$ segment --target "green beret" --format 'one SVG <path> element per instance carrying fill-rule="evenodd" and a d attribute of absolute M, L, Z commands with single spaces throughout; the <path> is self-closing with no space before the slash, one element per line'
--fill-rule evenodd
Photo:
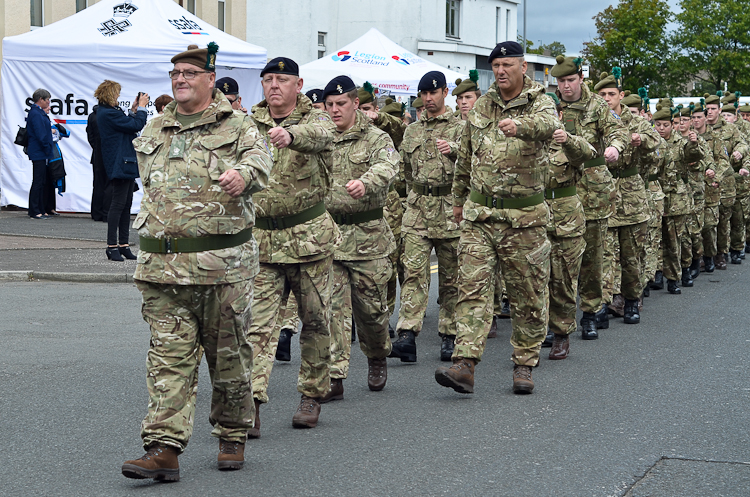
<path fill-rule="evenodd" d="M 456 82 L 456 88 L 452 92 L 452 96 L 457 96 L 466 92 L 471 91 L 478 91 L 479 89 L 477 82 L 478 80 L 478 70 L 469 70 L 469 79 L 465 80 L 457 79 Z"/>
<path fill-rule="evenodd" d="M 558 78 L 580 73 L 583 60 L 582 58 L 566 57 L 559 55 L 556 58 L 556 65 L 551 69 L 550 73 L 553 77 Z"/>
<path fill-rule="evenodd" d="M 706 103 L 705 102 L 705 98 L 701 98 L 698 103 L 695 104 L 693 109 L 692 112 L 694 114 L 697 112 L 705 113 L 705 107 Z"/>
<path fill-rule="evenodd" d="M 738 101 L 736 101 L 732 103 L 725 103 L 721 109 L 722 114 L 723 113 L 729 113 L 736 114 L 738 105 Z"/>
<path fill-rule="evenodd" d="M 680 105 L 678 107 L 680 110 L 680 115 L 683 117 L 687 117 L 692 116 L 693 111 L 695 107 L 695 105 L 692 101 L 688 106 L 684 106 Z"/>
<path fill-rule="evenodd" d="M 609 76 L 606 72 L 600 73 L 600 82 L 593 88 L 597 92 L 602 89 L 606 89 L 610 88 L 619 89 L 622 87 L 622 73 L 621 68 L 617 67 L 612 67 L 612 72 Z"/>
<path fill-rule="evenodd" d="M 370 83 L 366 81 L 362 87 L 358 88 L 357 93 L 358 91 L 358 97 L 360 105 L 369 103 L 373 102 L 374 98 L 374 88 Z"/>
<path fill-rule="evenodd" d="M 715 94 L 716 95 L 711 95 L 707 93 L 704 95 L 705 103 L 706 105 L 711 104 L 720 104 L 723 93 L 720 91 Z"/>
<path fill-rule="evenodd" d="M 412 106 L 416 109 L 418 109 L 424 107 L 424 105 L 421 99 L 421 92 L 418 92 L 417 97 L 412 104 Z"/>
<path fill-rule="evenodd" d="M 729 92 L 724 92 L 723 95 L 725 95 L 721 99 L 721 103 L 724 104 L 733 103 L 737 101 L 738 101 L 741 96 L 741 92 L 737 91 L 733 93 Z"/>
<path fill-rule="evenodd" d="M 386 100 L 386 104 L 383 108 L 382 111 L 391 115 L 395 117 L 399 118 L 403 117 L 404 111 L 404 105 L 400 104 L 389 98 Z"/>
<path fill-rule="evenodd" d="M 663 107 L 671 107 L 673 106 L 673 102 L 671 98 L 667 97 L 663 98 L 660 98 L 657 104 L 657 105 L 661 105 Z"/>
<path fill-rule="evenodd" d="M 741 106 L 738 108 L 739 112 L 748 113 L 750 113 L 750 104 L 746 104 L 742 106 Z"/>
<path fill-rule="evenodd" d="M 625 91 L 625 96 L 621 102 L 621 106 L 630 107 L 636 107 L 640 109 L 642 108 L 642 98 L 637 94 L 633 94 L 629 91 Z"/>
<path fill-rule="evenodd" d="M 193 44 L 189 45 L 187 50 L 172 57 L 171 61 L 174 65 L 179 62 L 191 64 L 201 69 L 205 69 L 215 73 L 216 55 L 218 51 L 219 47 L 215 42 L 210 42 L 207 47 L 199 50 L 198 45 Z"/>
<path fill-rule="evenodd" d="M 672 112 L 670 106 L 662 106 L 661 104 L 657 104 L 657 112 L 653 114 L 653 120 L 655 121 L 659 120 L 666 121 L 672 121 Z"/>

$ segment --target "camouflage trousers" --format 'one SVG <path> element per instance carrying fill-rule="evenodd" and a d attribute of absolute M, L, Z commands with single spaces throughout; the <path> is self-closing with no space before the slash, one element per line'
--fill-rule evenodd
<path fill-rule="evenodd" d="M 681 257 L 681 263 L 682 267 L 689 267 L 693 259 L 699 259 L 703 254 L 703 242 L 702 235 L 704 212 L 704 205 L 702 201 L 695 200 L 695 211 L 690 214 L 686 217 L 686 229 L 682 238 Z"/>
<path fill-rule="evenodd" d="M 746 237 L 747 221 L 750 220 L 750 194 L 745 194 L 741 196 L 739 194 L 735 199 L 731 217 L 730 248 L 736 251 L 744 251 Z"/>
<path fill-rule="evenodd" d="M 596 313 L 602 307 L 604 264 L 604 252 L 608 223 L 608 219 L 591 220 L 586 220 L 586 230 L 584 235 L 585 247 L 580 272 L 579 281 L 580 307 L 583 312 Z"/>
<path fill-rule="evenodd" d="M 237 283 L 218 285 L 173 285 L 136 281 L 136 285 L 142 295 L 142 314 L 151 331 L 150 346 L 147 357 L 147 385 L 149 396 L 148 413 L 142 423 L 141 436 L 145 448 L 157 442 L 184 450 L 192 434 L 198 381 L 198 371 L 203 351 L 206 355 L 212 387 L 211 406 L 209 420 L 213 427 L 212 435 L 227 440 L 244 442 L 248 431 L 253 425 L 255 416 L 251 378 L 253 366 L 253 350 L 246 333 L 252 319 L 250 304 L 253 293 L 253 280 L 246 280 Z"/>
<path fill-rule="evenodd" d="M 275 326 L 274 335 L 278 336 L 281 330 L 288 330 L 292 332 L 292 334 L 297 334 L 299 327 L 299 318 L 297 301 L 293 293 L 290 292 L 286 301 L 282 301 L 280 314 Z"/>
<path fill-rule="evenodd" d="M 657 270 L 661 270 L 663 263 L 662 238 L 662 218 L 664 210 L 664 201 L 662 199 L 653 201 L 653 209 L 647 227 L 647 234 L 645 252 L 645 257 L 643 267 L 642 284 L 645 286 L 650 281 L 652 281 Z"/>
<path fill-rule="evenodd" d="M 569 335 L 576 331 L 576 312 L 577 306 L 576 302 L 578 291 L 578 279 L 586 243 L 583 236 L 562 238 L 557 236 L 552 232 L 547 232 L 551 244 L 550 261 L 549 296 L 549 330 L 558 335 Z"/>
<path fill-rule="evenodd" d="M 304 395 L 315 398 L 323 397 L 330 389 L 330 325 L 332 274 L 332 255 L 324 259 L 312 262 L 291 264 L 260 264 L 260 271 L 254 282 L 254 296 L 252 304 L 253 322 L 249 330 L 248 337 L 253 346 L 254 360 L 252 379 L 254 398 L 263 403 L 268 402 L 267 390 L 278 344 L 279 328 L 275 325 L 283 309 L 282 304 L 291 291 L 295 295 L 302 326 L 300 337 L 301 364 L 298 379 L 297 389 Z"/>
<path fill-rule="evenodd" d="M 503 299 L 507 299 L 507 294 L 504 281 L 503 280 L 501 272 L 499 272 L 495 280 L 495 286 L 493 302 L 492 301 L 493 309 L 493 314 L 498 317 L 502 312 Z"/>
<path fill-rule="evenodd" d="M 415 336 L 419 334 L 427 307 L 430 281 L 430 255 L 434 246 L 438 262 L 439 305 L 438 330 L 440 335 L 454 336 L 456 334 L 455 309 L 457 294 L 457 251 L 459 238 L 433 239 L 424 237 L 411 233 L 406 233 L 404 237 L 405 249 L 403 261 L 405 276 L 401 291 L 400 309 L 397 329 L 414 331 Z"/>
<path fill-rule="evenodd" d="M 663 263 L 663 274 L 666 279 L 675 281 L 681 279 L 681 242 L 686 230 L 686 215 L 678 215 L 676 216 L 666 216 L 662 218 L 662 241 Z"/>
<path fill-rule="evenodd" d="M 648 230 L 646 221 L 638 224 L 609 228 L 607 234 L 607 244 L 613 258 L 607 260 L 607 265 L 605 269 L 604 300 L 607 304 L 612 303 L 612 296 L 616 294 L 622 294 L 625 299 L 636 300 L 640 298 L 643 290 L 642 272 L 645 258 L 645 247 Z M 620 282 L 618 286 L 616 280 L 619 276 Z"/>
<path fill-rule="evenodd" d="M 510 224 L 498 222 L 473 222 L 464 220 L 459 244 L 458 299 L 456 306 L 456 320 L 457 334 L 453 359 L 470 358 L 480 362 L 492 321 L 492 301 L 496 277 L 502 272 L 509 298 L 512 318 L 512 333 L 510 342 L 513 347 L 512 359 L 515 364 L 533 366 L 538 363 L 541 345 L 546 335 L 548 324 L 548 292 L 551 246 L 544 227 L 512 228 Z"/>
<path fill-rule="evenodd" d="M 719 207 L 719 214 L 717 230 L 717 236 L 716 240 L 717 246 L 717 251 L 720 253 L 728 253 L 730 245 L 731 221 L 735 201 L 735 197 L 730 197 L 728 198 L 722 198 Z"/>
<path fill-rule="evenodd" d="M 402 221 L 404 210 L 403 204 L 399 195 L 394 189 L 388 192 L 386 205 L 384 209 L 384 216 L 393 234 L 396 241 L 396 249 L 390 256 L 391 264 L 393 269 L 391 277 L 388 282 L 387 291 L 388 292 L 387 299 L 388 307 L 392 313 L 395 309 L 397 289 L 397 282 L 403 287 L 405 276 L 405 271 L 402 261 L 404 253 L 404 242 L 401 229 Z"/>
<path fill-rule="evenodd" d="M 703 255 L 706 257 L 713 257 L 717 255 L 717 231 L 719 216 L 719 205 L 715 205 L 713 206 L 705 206 L 704 211 L 704 225 L 701 233 L 703 240 Z"/>
<path fill-rule="evenodd" d="M 380 259 L 356 261 L 333 261 L 333 285 L 331 301 L 332 316 L 331 321 L 331 377 L 344 379 L 348 377 L 349 365 L 351 353 L 352 315 L 356 324 L 360 347 L 365 356 L 369 358 L 380 359 L 387 357 L 391 351 L 391 343 L 388 331 L 390 311 L 387 305 L 387 284 L 392 272 L 391 262 L 388 256 Z"/>

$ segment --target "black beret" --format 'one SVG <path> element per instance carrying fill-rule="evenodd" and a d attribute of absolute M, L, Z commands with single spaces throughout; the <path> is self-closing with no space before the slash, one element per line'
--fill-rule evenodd
<path fill-rule="evenodd" d="M 492 63 L 493 59 L 497 58 L 514 57 L 523 57 L 524 55 L 523 47 L 519 43 L 512 41 L 504 41 L 506 42 L 498 43 L 492 51 L 488 58 L 488 63 Z"/>
<path fill-rule="evenodd" d="M 434 90 L 446 87 L 446 80 L 445 76 L 442 72 L 438 71 L 430 71 L 423 76 L 420 81 L 418 87 L 418 91 L 434 91 Z"/>
<path fill-rule="evenodd" d="M 307 92 L 306 91 L 306 96 L 314 103 L 312 104 L 324 102 L 323 101 L 323 90 L 319 89 L 313 89 Z"/>
<path fill-rule="evenodd" d="M 215 88 L 219 90 L 226 95 L 239 95 L 239 87 L 237 82 L 233 79 L 229 77 L 225 77 L 217 80 L 215 84 Z"/>
<path fill-rule="evenodd" d="M 356 86 L 352 80 L 352 79 L 347 76 L 342 75 L 334 78 L 328 83 L 323 91 L 323 99 L 330 95 L 341 95 L 357 89 Z"/>
<path fill-rule="evenodd" d="M 291 59 L 284 57 L 277 57 L 268 62 L 264 69 L 261 72 L 260 76 L 262 77 L 267 73 L 287 74 L 290 75 L 299 76 L 299 68 L 296 62 Z"/>

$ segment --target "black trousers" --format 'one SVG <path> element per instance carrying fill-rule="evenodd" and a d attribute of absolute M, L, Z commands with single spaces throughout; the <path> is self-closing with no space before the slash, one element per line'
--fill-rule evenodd
<path fill-rule="evenodd" d="M 112 188 L 112 199 L 107 218 L 108 225 L 107 244 L 112 245 L 120 244 L 124 245 L 129 243 L 130 211 L 135 183 L 134 179 L 114 179 L 110 181 Z"/>
<path fill-rule="evenodd" d="M 40 214 L 44 215 L 46 212 L 44 202 L 45 186 L 47 171 L 47 160 L 32 160 L 33 170 L 33 176 L 32 183 L 29 194 L 29 200 L 28 215 L 34 217 Z"/>
<path fill-rule="evenodd" d="M 46 169 L 46 176 L 44 188 L 44 206 L 46 214 L 51 214 L 53 210 L 56 211 L 56 185 L 54 181 L 51 176 L 51 172 L 52 168 L 48 167 Z"/>
<path fill-rule="evenodd" d="M 93 187 L 91 203 L 91 216 L 94 221 L 106 221 L 111 203 L 112 195 L 112 188 L 107 177 L 106 172 L 103 166 L 93 166 Z"/>

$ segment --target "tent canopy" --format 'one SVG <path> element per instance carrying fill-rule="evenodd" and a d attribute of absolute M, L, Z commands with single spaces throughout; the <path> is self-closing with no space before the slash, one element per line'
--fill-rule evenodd
<path fill-rule="evenodd" d="M 375 28 L 371 28 L 366 34 L 335 52 L 300 67 L 300 74 L 304 81 L 304 91 L 315 88 L 322 88 L 334 77 L 342 74 L 351 77 L 356 84 L 360 85 L 367 81 L 382 90 L 386 90 L 396 95 L 416 95 L 419 81 L 425 73 L 435 70 L 445 74 L 449 90 L 454 89 L 456 78 L 466 78 L 466 75 L 450 70 L 415 55 L 392 41 Z"/>

